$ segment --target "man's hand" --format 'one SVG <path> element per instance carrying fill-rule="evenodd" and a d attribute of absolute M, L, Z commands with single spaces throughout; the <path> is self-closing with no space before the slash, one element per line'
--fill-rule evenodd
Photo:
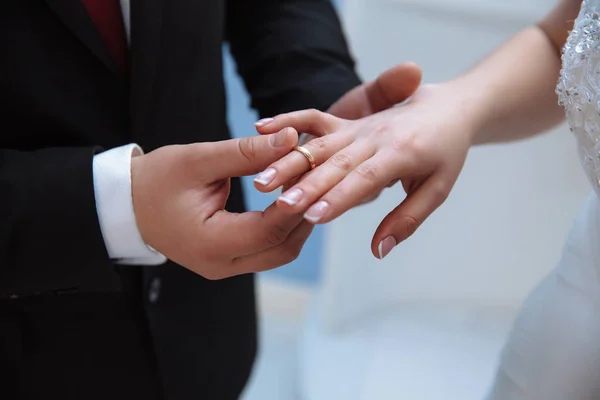
<path fill-rule="evenodd" d="M 375 80 L 365 83 L 351 90 L 344 95 L 327 110 L 328 113 L 344 119 L 353 120 L 362 118 L 384 110 L 403 102 L 413 95 L 418 88 L 421 82 L 422 74 L 420 67 L 416 64 L 411 62 L 405 62 L 397 65 L 381 73 Z"/>
<path fill-rule="evenodd" d="M 167 146 L 132 160 L 131 169 L 133 201 L 138 227 L 145 242 L 168 258 L 209 279 L 218 279 L 240 274 L 270 269 L 289 263 L 297 257 L 312 229 L 311 225 L 303 220 L 301 214 L 287 213 L 272 205 L 263 212 L 230 213 L 224 210 L 230 188 L 230 177 L 253 175 L 291 151 L 297 140 L 297 132 L 291 128 L 286 128 L 273 135 L 230 140 L 222 142 Z"/>

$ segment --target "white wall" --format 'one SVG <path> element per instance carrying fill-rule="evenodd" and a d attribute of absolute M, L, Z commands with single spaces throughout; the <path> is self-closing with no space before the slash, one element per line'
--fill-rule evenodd
<path fill-rule="evenodd" d="M 579 203 L 589 189 L 577 159 L 573 140 L 564 125 L 543 138 L 517 144 L 474 149 L 467 161 L 464 171 L 448 201 L 410 240 L 399 247 L 383 262 L 374 259 L 369 250 L 371 236 L 380 220 L 405 197 L 400 187 L 392 189 L 374 204 L 357 209 L 330 225 L 326 230 L 322 301 L 323 320 L 331 327 L 371 314 L 400 302 L 432 302 L 517 307 L 531 287 L 556 263 L 566 233 Z M 423 67 L 425 82 L 443 81 L 460 73 L 500 43 L 550 9 L 554 0 L 347 0 L 344 4 L 343 17 L 362 76 L 371 78 L 384 69 L 401 61 L 415 61 Z"/>

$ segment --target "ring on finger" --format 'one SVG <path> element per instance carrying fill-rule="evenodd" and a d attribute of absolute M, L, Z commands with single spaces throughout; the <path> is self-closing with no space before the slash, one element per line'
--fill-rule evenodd
<path fill-rule="evenodd" d="M 315 159 L 308 149 L 302 146 L 294 146 L 294 151 L 300 152 L 307 160 L 309 162 L 310 166 L 310 170 L 312 170 L 316 168 L 316 163 Z"/>

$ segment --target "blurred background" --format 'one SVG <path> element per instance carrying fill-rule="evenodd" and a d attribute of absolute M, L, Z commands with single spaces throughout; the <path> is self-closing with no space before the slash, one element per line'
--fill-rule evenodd
<path fill-rule="evenodd" d="M 382 218 L 405 197 L 400 184 L 384 193 L 376 202 L 352 211 L 328 226 L 318 226 L 298 260 L 283 268 L 259 275 L 259 309 L 261 321 L 260 355 L 244 400 L 367 400 L 408 399 L 415 400 L 482 399 L 491 382 L 501 348 L 513 318 L 525 296 L 556 263 L 571 220 L 588 189 L 569 131 L 563 125 L 543 138 L 509 145 L 477 148 L 471 152 L 462 175 L 446 204 L 408 241 L 400 246 L 384 261 L 375 260 L 369 250 L 371 236 Z M 422 67 L 426 84 L 455 77 L 519 30 L 534 22 L 552 7 L 555 0 L 337 0 L 337 6 L 362 78 L 371 79 L 384 69 L 403 61 L 415 61 Z M 230 120 L 235 136 L 253 135 L 255 116 L 231 59 L 225 55 Z M 272 202 L 276 196 L 257 193 L 249 179 L 245 181 L 250 209 L 261 209 Z"/>

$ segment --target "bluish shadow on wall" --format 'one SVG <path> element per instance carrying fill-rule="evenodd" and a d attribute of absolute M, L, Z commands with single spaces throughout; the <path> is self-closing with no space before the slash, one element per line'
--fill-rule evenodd
<path fill-rule="evenodd" d="M 257 119 L 256 113 L 249 108 L 250 101 L 242 82 L 236 73 L 234 63 L 225 46 L 224 56 L 225 70 L 225 78 L 228 102 L 228 118 L 233 137 L 242 137 L 256 134 L 253 124 Z M 322 239 L 323 235 L 321 227 L 316 227 L 313 233 L 307 242 L 299 258 L 290 264 L 281 268 L 263 273 L 263 274 L 301 283 L 315 284 L 319 277 L 319 267 L 322 250 Z M 253 187 L 252 177 L 243 179 L 247 205 L 252 210 L 263 210 L 277 198 L 273 195 L 266 195 L 259 192 Z"/>

